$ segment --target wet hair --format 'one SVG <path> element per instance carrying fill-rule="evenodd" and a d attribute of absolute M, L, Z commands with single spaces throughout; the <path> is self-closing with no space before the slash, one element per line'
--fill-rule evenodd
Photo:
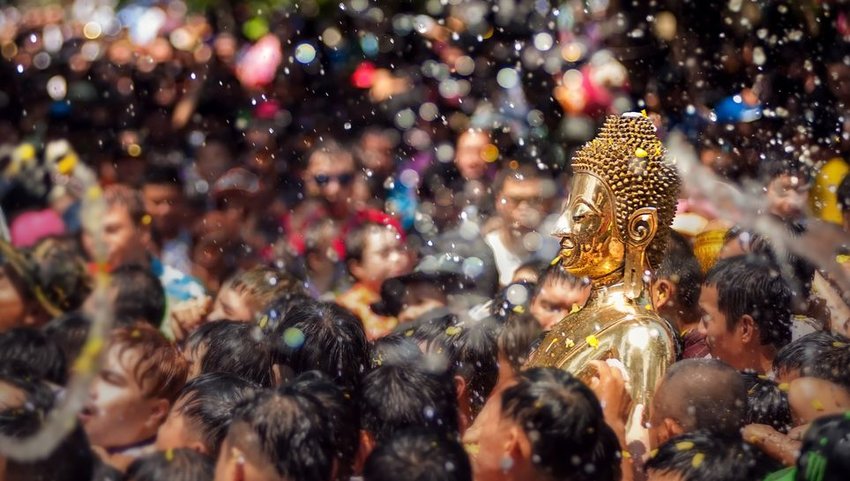
<path fill-rule="evenodd" d="M 824 351 L 832 349 L 834 343 L 850 343 L 848 339 L 838 334 L 825 331 L 816 331 L 796 339 L 778 351 L 773 361 L 773 370 L 778 374 L 799 369 L 801 375 L 808 375 L 820 361 Z"/>
<path fill-rule="evenodd" d="M 247 297 L 248 304 L 255 313 L 265 310 L 277 299 L 290 295 L 305 294 L 305 291 L 300 281 L 286 273 L 276 268 L 265 266 L 256 266 L 248 270 L 235 274 L 226 283 L 227 287 Z"/>
<path fill-rule="evenodd" d="M 140 321 L 145 322 L 157 328 L 161 325 L 166 311 L 166 295 L 161 282 L 149 269 L 139 265 L 122 265 L 111 272 L 111 285 L 116 291 L 113 308 L 116 322 L 120 324 L 130 324 Z"/>
<path fill-rule="evenodd" d="M 675 306 L 686 314 L 698 311 L 699 307 L 699 300 L 703 278 L 701 267 L 693 251 L 680 234 L 673 232 L 665 254 L 655 274 L 657 278 L 668 280 L 676 285 L 676 293 Z"/>
<path fill-rule="evenodd" d="M 505 322 L 498 333 L 497 342 L 500 354 L 509 362 L 514 372 L 519 372 L 527 360 L 532 346 L 540 338 L 543 333 L 541 326 L 529 311 L 523 312 L 509 312 Z"/>
<path fill-rule="evenodd" d="M 58 344 L 37 329 L 29 327 L 18 327 L 0 333 L 0 364 L 19 362 L 27 366 L 36 377 L 61 386 L 67 381 L 67 365 L 64 353 Z"/>
<path fill-rule="evenodd" d="M 226 434 L 235 408 L 243 402 L 250 398 L 259 390 L 259 386 L 232 374 L 216 372 L 202 375 L 189 381 L 180 392 L 175 405 L 179 407 L 179 412 L 200 436 L 208 450 L 213 455 L 218 452 Z"/>
<path fill-rule="evenodd" d="M 147 324 L 138 323 L 131 326 L 124 327 L 113 330 L 110 337 L 110 347 L 119 349 L 119 356 L 128 351 L 133 350 L 138 352 L 138 360 L 136 366 L 128 366 L 128 370 L 141 388 L 144 395 L 150 398 L 163 398 L 173 403 L 186 381 L 188 370 L 188 366 L 185 360 L 174 344 L 167 340 L 159 331 Z"/>
<path fill-rule="evenodd" d="M 821 351 L 815 358 L 815 362 L 807 368 L 802 370 L 803 375 L 825 380 L 837 384 L 850 391 L 850 360 L 850 340 L 836 335 L 837 339 L 828 348 Z"/>
<path fill-rule="evenodd" d="M 656 410 L 662 417 L 675 419 L 685 431 L 707 430 L 729 436 L 737 435 L 742 425 L 747 405 L 747 393 L 744 381 L 739 372 L 727 364 L 715 359 L 687 359 L 675 363 L 668 369 L 652 401 Z"/>
<path fill-rule="evenodd" d="M 739 438 L 725 437 L 703 431 L 696 431 L 677 436 L 664 443 L 646 463 L 646 470 L 675 475 L 682 481 L 749 481 L 764 478 L 773 471 L 781 468 L 777 463 L 769 459 L 755 447 L 744 442 Z"/>
<path fill-rule="evenodd" d="M 566 283 L 572 288 L 583 288 L 587 283 L 587 281 L 576 277 L 567 271 L 559 264 L 548 266 L 540 275 L 531 296 L 532 302 L 540 293 L 544 286 L 548 283 Z"/>
<path fill-rule="evenodd" d="M 705 285 L 716 286 L 718 294 L 718 308 L 726 316 L 727 328 L 731 331 L 744 315 L 750 315 L 759 329 L 760 344 L 765 345 L 772 345 L 778 349 L 789 343 L 791 339 L 791 307 L 792 293 L 787 283 L 782 279 L 776 266 L 764 258 L 750 255 L 734 257 L 721 260 L 706 275 Z"/>
<path fill-rule="evenodd" d="M 136 225 L 140 225 L 145 214 L 144 204 L 141 195 L 139 191 L 128 186 L 119 184 L 114 184 L 106 187 L 103 193 L 103 197 L 108 209 L 119 207 L 127 209 L 131 221 Z"/>
<path fill-rule="evenodd" d="M 271 386 L 274 380 L 273 361 L 270 348 L 264 340 L 258 327 L 250 323 L 222 320 L 203 324 L 188 337 L 185 348 L 196 355 L 196 362 L 200 362 L 200 373 L 220 372 L 232 374 L 250 382 L 266 387 Z"/>
<path fill-rule="evenodd" d="M 228 432 L 227 443 L 262 458 L 264 463 L 272 467 L 281 478 L 303 481 L 328 481 L 331 477 L 334 454 L 334 448 L 328 422 L 320 406 L 311 396 L 304 395 L 289 387 L 285 386 L 277 390 L 263 392 L 237 410 Z M 245 436 L 246 430 L 252 436 Z"/>
<path fill-rule="evenodd" d="M 184 187 L 184 182 L 178 168 L 170 165 L 164 165 L 150 164 L 145 172 L 142 185 L 164 185 L 176 187 L 182 192 Z"/>
<path fill-rule="evenodd" d="M 137 459 L 129 466 L 122 481 L 158 481 L 162 480 L 177 481 L 208 481 L 212 479 L 214 474 L 214 461 L 209 457 L 186 448 L 156 452 Z"/>
<path fill-rule="evenodd" d="M 751 371 L 745 371 L 741 373 L 746 386 L 748 399 L 746 412 L 743 421 L 745 425 L 754 424 L 763 424 L 771 426 L 781 433 L 787 433 L 793 424 L 787 392 L 783 391 L 775 381 Z"/>
<path fill-rule="evenodd" d="M 86 341 L 92 321 L 78 310 L 65 314 L 52 320 L 41 329 L 46 336 L 59 346 L 65 357 L 67 367 L 77 359 Z"/>
<path fill-rule="evenodd" d="M 46 458 L 31 462 L 21 462 L 10 458 L 6 458 L 6 481 L 25 481 L 36 480 L 43 481 L 88 480 L 92 478 L 96 458 L 90 449 L 86 434 L 78 424 L 71 431 Z M 23 392 L 24 400 L 20 406 L 10 406 L 0 411 L 0 435 L 23 440 L 35 434 L 41 429 L 54 402 L 54 393 L 43 381 L 21 375 L 11 363 L 0 363 L 0 384 L 7 384 Z"/>
<path fill-rule="evenodd" d="M 473 414 L 477 414 L 483 406 L 495 386 L 498 379 L 498 348 L 496 336 L 496 322 L 491 318 L 486 318 L 479 321 L 469 320 L 459 323 L 454 316 L 450 315 L 447 321 L 448 326 L 438 333 L 439 338 L 426 343 L 428 352 L 432 352 L 435 346 L 437 354 L 445 353 L 452 365 L 454 373 L 461 376 L 466 382 L 469 403 Z"/>
<path fill-rule="evenodd" d="M 385 364 L 390 364 L 401 365 L 413 362 L 418 362 L 422 356 L 422 352 L 414 338 L 412 336 L 414 331 L 412 327 L 409 331 L 411 335 L 408 336 L 403 333 L 392 333 L 386 336 L 379 338 L 372 342 L 370 350 L 370 367 L 373 369 Z"/>
<path fill-rule="evenodd" d="M 318 404 L 330 423 L 330 431 L 335 455 L 340 472 L 337 478 L 344 479 L 351 475 L 350 469 L 355 459 L 359 445 L 360 422 L 357 402 L 349 397 L 325 374 L 319 371 L 308 371 L 300 375 L 287 385 L 293 391 L 305 396 L 311 396 Z"/>
<path fill-rule="evenodd" d="M 369 365 L 369 357 L 368 344 L 362 324 L 353 314 L 336 304 L 311 300 L 298 303 L 290 309 L 274 330 L 272 337 L 276 362 L 286 367 L 293 376 L 312 370 L 318 370 L 327 374 L 352 397 L 356 397 L 360 390 L 363 376 Z"/>
<path fill-rule="evenodd" d="M 824 481 L 843 481 L 847 479 L 847 474 L 850 470 L 850 445 L 847 441 L 850 436 L 850 411 L 845 413 L 822 417 L 814 420 L 804 435 L 800 452 L 796 465 L 796 480 L 801 481 L 819 480 Z"/>
<path fill-rule="evenodd" d="M 456 438 L 458 434 L 458 416 L 456 392 L 450 371 L 426 370 L 424 355 L 421 362 L 400 365 L 386 364 L 379 366 L 367 375 L 364 382 L 361 404 L 361 419 L 362 429 L 371 434 L 379 444 L 390 437 L 394 433 L 412 427 L 426 427 L 440 433 L 445 437 Z"/>
<path fill-rule="evenodd" d="M 511 419 L 526 433 L 531 444 L 532 460 L 538 472 L 551 479 L 581 481 L 611 481 L 620 479 L 620 447 L 615 434 L 604 421 L 601 405 L 591 390 L 577 378 L 564 371 L 552 368 L 533 368 L 519 373 L 517 384 L 505 390 L 501 398 L 501 417 Z M 580 464 L 576 466 L 575 459 L 580 459 Z"/>
<path fill-rule="evenodd" d="M 458 441 L 445 439 L 441 434 L 423 430 L 408 430 L 396 434 L 377 446 L 367 458 L 363 475 L 364 481 L 393 481 L 397 480 L 418 481 L 472 481 L 471 465 L 466 452 Z"/>
<path fill-rule="evenodd" d="M 531 284 L 536 284 L 542 272 L 549 268 L 549 261 L 545 260 L 537 259 L 533 259 L 523 263 L 515 269 L 514 273 L 525 270 L 532 270 L 535 274 L 535 281 Z"/>
<path fill-rule="evenodd" d="M 511 312 L 527 312 L 530 308 L 531 301 L 535 293 L 539 292 L 537 284 L 524 281 L 520 281 L 510 283 L 498 292 L 490 304 L 490 314 L 500 323 L 504 323 Z M 514 297 L 508 294 L 515 293 L 517 289 L 524 289 L 526 295 Z M 523 300 L 523 302 L 516 304 L 513 302 Z"/>

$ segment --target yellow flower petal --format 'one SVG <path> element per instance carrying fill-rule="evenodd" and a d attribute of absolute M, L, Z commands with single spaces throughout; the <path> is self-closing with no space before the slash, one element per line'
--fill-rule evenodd
<path fill-rule="evenodd" d="M 812 400 L 811 404 L 814 409 L 818 411 L 823 411 L 824 407 L 821 401 L 817 399 L 813 399 L 815 400 Z"/>
<path fill-rule="evenodd" d="M 576 303 L 575 302 L 572 306 L 570 313 L 571 314 L 573 314 L 580 311 L 581 309 L 581 307 Z"/>
<path fill-rule="evenodd" d="M 678 451 L 684 451 L 692 449 L 695 446 L 693 442 L 689 441 L 683 441 L 675 443 L 675 446 Z"/>
<path fill-rule="evenodd" d="M 457 326 L 450 326 L 445 331 L 447 335 L 452 336 L 459 334 L 461 332 L 461 328 Z"/>
<path fill-rule="evenodd" d="M 591 334 L 592 335 L 587 336 L 585 340 L 589 346 L 595 349 L 598 348 L 599 344 L 599 340 L 598 339 L 595 335 Z"/>
<path fill-rule="evenodd" d="M 645 158 L 648 156 L 648 152 L 644 149 L 639 147 L 635 149 L 635 156 L 639 158 Z"/>
<path fill-rule="evenodd" d="M 69 175 L 73 171 L 77 164 L 78 160 L 77 156 L 72 153 L 69 153 L 62 158 L 57 164 L 57 169 L 59 173 L 65 175 Z"/>
<path fill-rule="evenodd" d="M 691 465 L 695 468 L 697 468 L 703 463 L 705 456 L 703 453 L 697 453 L 692 459 Z"/>

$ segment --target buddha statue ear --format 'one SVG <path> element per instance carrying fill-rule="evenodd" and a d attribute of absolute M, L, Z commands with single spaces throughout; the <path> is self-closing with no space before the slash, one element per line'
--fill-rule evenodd
<path fill-rule="evenodd" d="M 626 248 L 624 264 L 624 283 L 626 296 L 631 299 L 637 299 L 645 288 L 644 274 L 649 268 L 646 253 L 648 246 L 655 236 L 658 226 L 658 220 L 657 209 L 653 207 L 644 207 L 636 210 L 629 216 L 626 226 L 625 240 Z"/>

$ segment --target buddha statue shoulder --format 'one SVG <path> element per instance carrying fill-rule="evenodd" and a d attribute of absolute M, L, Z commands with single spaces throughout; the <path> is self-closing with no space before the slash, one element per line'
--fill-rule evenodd
<path fill-rule="evenodd" d="M 648 291 L 653 270 L 661 260 L 674 214 L 680 181 L 675 166 L 665 160 L 663 147 L 650 120 L 639 112 L 607 117 L 600 134 L 580 149 L 574 157 L 570 195 L 553 233 L 561 239 L 560 262 L 562 267 L 575 276 L 589 278 L 592 286 L 591 294 L 584 308 L 568 315 L 550 331 L 529 358 L 527 366 L 548 366 L 567 370 L 586 380 L 592 375 L 589 361 L 617 358 L 625 367 L 633 401 L 647 406 L 656 383 L 676 359 L 676 334 L 671 325 L 656 313 Z"/>

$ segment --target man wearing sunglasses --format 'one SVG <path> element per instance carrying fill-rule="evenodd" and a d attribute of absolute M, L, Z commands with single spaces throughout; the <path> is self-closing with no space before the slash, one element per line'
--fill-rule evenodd
<path fill-rule="evenodd" d="M 345 220 L 352 213 L 351 196 L 356 173 L 356 164 L 352 154 L 334 141 L 327 141 L 319 146 L 309 155 L 306 168 L 302 175 L 306 193 L 308 197 L 324 203 L 331 217 L 338 220 Z"/>

